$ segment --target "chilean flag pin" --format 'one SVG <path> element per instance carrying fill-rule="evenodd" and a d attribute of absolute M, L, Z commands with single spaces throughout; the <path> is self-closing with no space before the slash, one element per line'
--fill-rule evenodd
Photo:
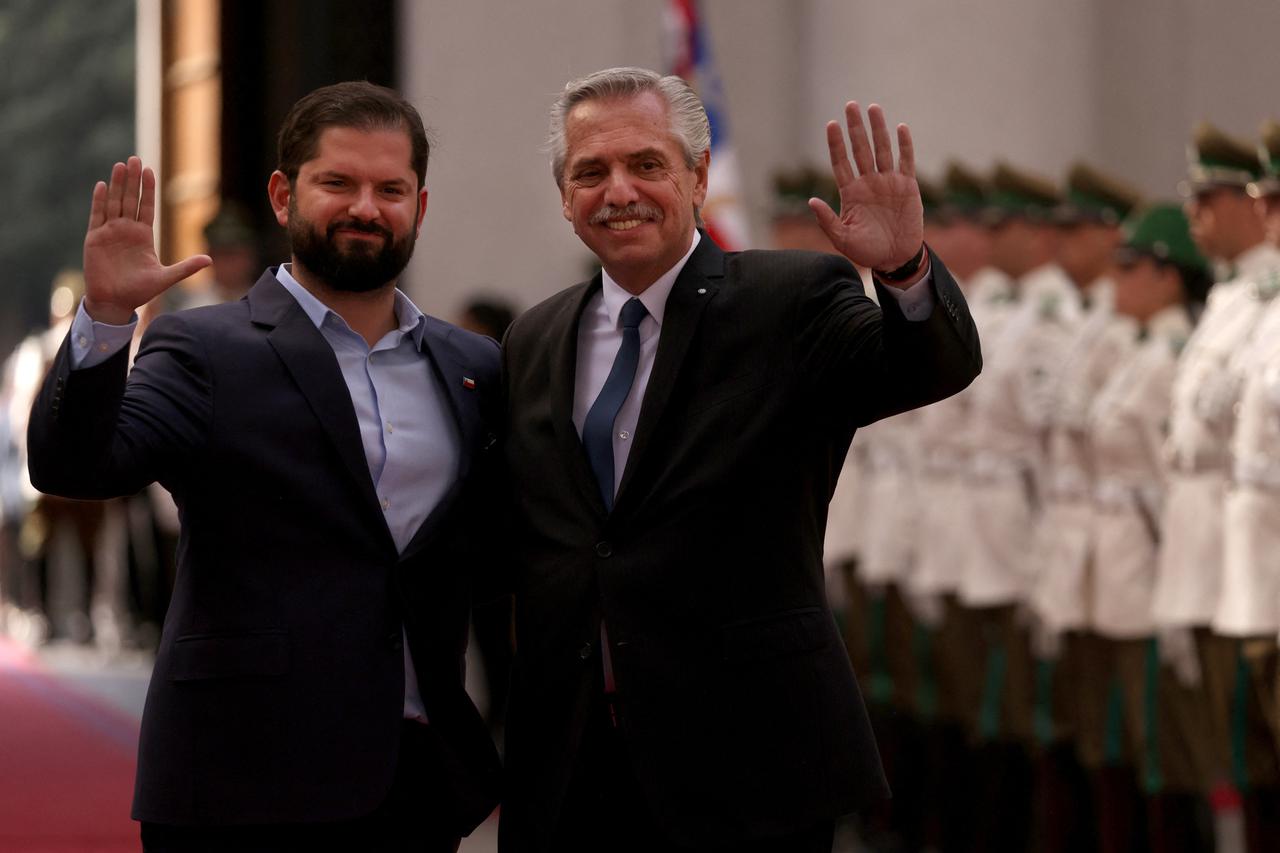
<path fill-rule="evenodd" d="M 463 377 L 462 381 L 463 387 L 469 390 L 473 390 L 477 387 L 474 379 L 470 377 Z"/>

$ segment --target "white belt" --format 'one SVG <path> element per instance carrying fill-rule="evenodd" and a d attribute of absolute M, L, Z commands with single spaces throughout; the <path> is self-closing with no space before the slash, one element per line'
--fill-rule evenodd
<path fill-rule="evenodd" d="M 1234 468 L 1234 480 L 1235 484 L 1273 492 L 1280 492 L 1280 463 L 1267 458 L 1254 456 L 1246 459 L 1237 459 Z"/>
<path fill-rule="evenodd" d="M 977 453 L 974 457 L 971 469 L 972 474 L 979 482 L 995 482 L 1021 479 L 1029 468 L 1017 460 L 1005 456 L 989 453 Z"/>
<path fill-rule="evenodd" d="M 1083 471 L 1076 467 L 1064 467 L 1054 472 L 1050 479 L 1049 493 L 1051 497 L 1064 501 L 1077 501 L 1087 499 L 1089 492 L 1089 482 Z"/>

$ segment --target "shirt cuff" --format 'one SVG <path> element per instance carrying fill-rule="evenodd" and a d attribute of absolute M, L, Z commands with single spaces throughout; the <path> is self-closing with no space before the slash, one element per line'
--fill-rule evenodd
<path fill-rule="evenodd" d="M 888 292 L 897 303 L 905 319 L 912 322 L 919 322 L 927 320 L 931 315 L 934 307 L 935 299 L 932 286 L 932 271 L 931 270 L 922 279 L 904 290 L 886 286 L 879 289 L 881 293 Z"/>
<path fill-rule="evenodd" d="M 70 344 L 71 366 L 73 370 L 90 368 L 105 361 L 130 344 L 139 318 L 135 312 L 130 323 L 118 326 L 94 321 L 86 312 L 82 301 L 78 309 L 70 331 Z"/>

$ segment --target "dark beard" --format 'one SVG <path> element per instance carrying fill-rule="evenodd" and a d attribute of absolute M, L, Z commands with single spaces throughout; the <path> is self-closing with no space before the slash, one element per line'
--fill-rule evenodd
<path fill-rule="evenodd" d="M 349 220 L 331 222 L 322 238 L 311 221 L 300 215 L 291 198 L 288 229 L 292 253 L 299 263 L 329 287 L 338 291 L 357 293 L 374 291 L 394 281 L 401 273 L 412 256 L 416 236 L 412 232 L 397 240 L 391 230 L 380 225 Z M 344 251 L 335 240 L 335 232 L 340 229 L 349 229 L 382 236 L 382 246 L 378 248 L 355 241 Z"/>

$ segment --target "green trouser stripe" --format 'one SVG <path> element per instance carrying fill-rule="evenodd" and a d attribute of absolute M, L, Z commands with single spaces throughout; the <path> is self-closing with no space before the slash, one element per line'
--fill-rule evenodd
<path fill-rule="evenodd" d="M 1049 659 L 1037 660 L 1035 683 L 1034 729 L 1037 742 L 1043 746 L 1052 743 L 1054 736 L 1053 705 L 1053 689 L 1056 661 Z"/>
<path fill-rule="evenodd" d="M 1231 705 L 1231 724 L 1230 739 L 1232 767 L 1232 774 L 1238 789 L 1242 791 L 1248 789 L 1249 777 L 1246 758 L 1246 732 L 1247 704 L 1249 689 L 1249 675 L 1248 666 L 1244 658 L 1242 648 L 1238 647 L 1236 657 L 1236 676 Z"/>
<path fill-rule="evenodd" d="M 1002 646 L 997 646 L 988 650 L 982 702 L 979 719 L 979 736 L 984 739 L 995 739 L 1000 732 L 1000 720 L 1001 702 L 1007 666 L 1007 650 Z"/>
<path fill-rule="evenodd" d="M 931 721 L 936 717 L 938 701 L 937 683 L 933 663 L 933 632 L 925 626 L 917 624 L 914 631 L 913 642 L 914 655 L 917 665 L 916 692 L 915 701 L 917 712 L 924 721 Z"/>
<path fill-rule="evenodd" d="M 1153 638 L 1148 641 L 1145 661 L 1143 698 L 1144 704 L 1145 755 L 1146 759 L 1145 789 L 1148 794 L 1160 793 L 1164 786 L 1159 745 L 1159 677 L 1160 663 L 1157 639 Z"/>
<path fill-rule="evenodd" d="M 1104 745 L 1104 765 L 1115 765 L 1120 763 L 1122 759 L 1124 716 L 1124 699 L 1119 677 L 1113 676 L 1108 692 L 1105 722 Z"/>
<path fill-rule="evenodd" d="M 883 591 L 876 593 L 868 591 L 869 603 L 869 652 L 871 672 L 871 686 L 870 693 L 872 701 L 879 703 L 887 703 L 892 697 L 892 680 L 887 668 L 886 639 L 886 597 Z"/>

